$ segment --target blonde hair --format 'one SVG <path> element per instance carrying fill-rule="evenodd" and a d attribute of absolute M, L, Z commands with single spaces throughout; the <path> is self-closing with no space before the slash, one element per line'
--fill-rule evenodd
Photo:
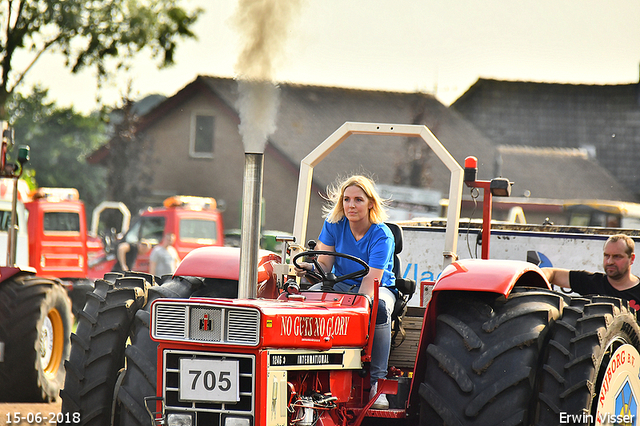
<path fill-rule="evenodd" d="M 341 183 L 333 185 L 327 188 L 327 194 L 326 198 L 329 203 L 323 207 L 323 217 L 330 223 L 336 223 L 345 217 L 343 202 L 344 193 L 347 188 L 352 186 L 356 186 L 362 190 L 368 199 L 373 205 L 369 212 L 369 221 L 372 223 L 381 223 L 388 219 L 388 215 L 386 211 L 387 201 L 379 196 L 375 188 L 374 182 L 370 179 L 361 175 L 354 175 L 342 181 Z"/>

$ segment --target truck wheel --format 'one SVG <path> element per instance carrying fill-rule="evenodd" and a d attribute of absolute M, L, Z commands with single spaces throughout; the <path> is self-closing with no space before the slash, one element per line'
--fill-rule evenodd
<path fill-rule="evenodd" d="M 144 398 L 148 396 L 156 396 L 157 362 L 156 358 L 158 343 L 151 340 L 149 331 L 150 321 L 150 307 L 152 301 L 161 298 L 186 298 L 192 295 L 202 284 L 202 280 L 195 278 L 177 278 L 160 286 L 151 288 L 149 292 L 149 301 L 144 310 L 139 310 L 136 314 L 131 335 L 131 344 L 126 348 L 125 353 L 127 361 L 127 367 L 122 384 L 116 391 L 117 398 L 114 410 L 115 415 L 114 424 L 122 426 L 149 425 L 151 421 L 149 414 L 146 409 Z M 151 403 L 151 408 L 155 407 Z"/>
<path fill-rule="evenodd" d="M 13 402 L 51 402 L 56 400 L 65 375 L 63 362 L 68 358 L 70 349 L 69 338 L 73 322 L 70 302 L 63 287 L 55 281 L 28 275 L 17 275 L 0 283 L 0 343 L 4 348 L 4 360 L 0 360 L 0 401 Z"/>
<path fill-rule="evenodd" d="M 114 389 L 118 371 L 124 366 L 124 350 L 135 312 L 145 304 L 147 290 L 150 284 L 142 277 L 121 277 L 113 283 L 106 280 L 96 280 L 94 292 L 88 294 L 84 309 L 79 315 L 76 333 L 72 335 L 72 347 L 69 361 L 65 364 L 67 372 L 64 387 L 61 391 L 63 413 L 69 413 L 69 424 L 77 424 L 88 425 L 100 425 L 109 424 Z M 71 415 L 78 415 L 77 419 Z"/>
<path fill-rule="evenodd" d="M 426 371 L 423 382 L 418 388 L 421 399 L 420 425 L 444 425 L 451 426 L 474 425 L 490 426 L 500 424 L 527 425 L 536 391 L 536 379 L 540 351 L 544 348 L 551 326 L 561 315 L 566 302 L 560 294 L 545 290 L 520 288 L 516 287 L 508 298 L 490 293 L 456 292 L 443 292 L 437 296 L 438 315 L 435 326 L 435 338 L 427 349 Z"/>
<path fill-rule="evenodd" d="M 536 425 L 561 424 L 631 424 L 637 418 L 640 393 L 640 356 L 637 351 L 640 346 L 640 328 L 637 323 L 636 313 L 628 308 L 628 303 L 616 298 L 600 296 L 592 296 L 587 298 L 575 298 L 553 330 L 542 369 Z M 633 415 L 633 421 L 628 421 L 623 418 L 612 418 L 619 415 Z"/>

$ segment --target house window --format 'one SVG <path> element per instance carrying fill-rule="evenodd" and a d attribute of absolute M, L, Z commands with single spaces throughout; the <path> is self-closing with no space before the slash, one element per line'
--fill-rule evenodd
<path fill-rule="evenodd" d="M 213 156 L 214 142 L 214 117 L 210 115 L 196 114 L 192 116 L 192 120 L 190 154 L 193 157 L 199 157 L 210 158 Z"/>

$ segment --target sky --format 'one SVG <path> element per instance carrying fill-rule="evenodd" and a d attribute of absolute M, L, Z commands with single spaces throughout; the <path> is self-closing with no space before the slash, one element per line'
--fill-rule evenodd
<path fill-rule="evenodd" d="M 285 0 L 298 5 L 287 27 L 279 55 L 274 56 L 274 79 L 279 82 L 407 92 L 419 91 L 435 95 L 443 104 L 448 105 L 460 96 L 479 78 L 581 84 L 621 84 L 638 82 L 640 74 L 640 1 L 635 0 L 346 0 Z M 175 66 L 160 70 L 148 51 L 140 53 L 131 71 L 119 74 L 117 79 L 98 93 L 94 73 L 87 71 L 75 76 L 65 69 L 63 58 L 55 56 L 44 57 L 28 77 L 25 90 L 36 82 L 49 89 L 50 98 L 60 106 L 72 106 L 86 114 L 97 107 L 96 96 L 100 96 L 106 105 L 118 104 L 131 84 L 131 95 L 135 100 L 156 92 L 170 97 L 200 75 L 236 77 L 238 59 L 243 46 L 241 36 L 233 24 L 237 6 L 237 0 L 181 0 L 186 8 L 202 7 L 205 11 L 194 28 L 199 39 L 184 41 L 179 45 Z"/>

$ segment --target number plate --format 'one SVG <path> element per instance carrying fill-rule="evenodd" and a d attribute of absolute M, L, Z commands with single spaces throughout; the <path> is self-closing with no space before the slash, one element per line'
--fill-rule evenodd
<path fill-rule="evenodd" d="M 184 359 L 180 359 L 180 378 L 179 399 L 185 401 L 209 402 L 234 403 L 239 401 L 239 362 L 231 360 Z"/>

